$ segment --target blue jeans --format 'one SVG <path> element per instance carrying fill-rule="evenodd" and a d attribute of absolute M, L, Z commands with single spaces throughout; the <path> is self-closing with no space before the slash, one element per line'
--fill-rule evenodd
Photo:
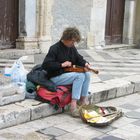
<path fill-rule="evenodd" d="M 60 85 L 71 85 L 72 83 L 72 99 L 74 99 L 79 100 L 81 96 L 88 96 L 88 91 L 90 80 L 90 72 L 81 73 L 75 72 L 68 72 L 70 73 L 65 73 L 58 76 L 54 77 L 49 80 L 53 81 L 57 86 Z"/>

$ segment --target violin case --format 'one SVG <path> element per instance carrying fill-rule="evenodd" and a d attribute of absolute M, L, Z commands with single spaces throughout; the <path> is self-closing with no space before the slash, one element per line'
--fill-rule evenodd
<path fill-rule="evenodd" d="M 109 125 L 111 123 L 122 116 L 122 114 L 123 114 L 121 110 L 117 110 L 117 108 L 112 106 L 104 107 L 98 106 L 94 104 L 90 104 L 88 105 L 84 105 L 79 108 L 80 117 L 83 121 L 84 122 L 89 124 L 90 125 L 100 127 Z"/>

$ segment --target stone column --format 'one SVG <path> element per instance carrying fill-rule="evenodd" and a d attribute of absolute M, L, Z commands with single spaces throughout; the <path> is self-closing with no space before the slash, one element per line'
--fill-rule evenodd
<path fill-rule="evenodd" d="M 30 49 L 37 48 L 38 46 L 38 40 L 36 36 L 36 0 L 19 0 L 19 36 L 17 40 L 16 41 L 16 48 L 21 49 Z"/>
<path fill-rule="evenodd" d="M 99 49 L 105 46 L 105 28 L 106 14 L 107 0 L 93 0 L 93 6 L 91 12 L 91 17 L 90 28 L 90 32 L 88 34 L 88 38 L 87 43 L 88 47 L 93 47 L 93 46 L 98 49 Z"/>
<path fill-rule="evenodd" d="M 140 49 L 140 14 L 139 16 L 140 10 L 140 1 L 138 0 L 136 0 L 136 13 L 135 26 L 135 32 L 134 37 L 135 35 L 134 39 L 135 37 L 134 42 Z"/>
<path fill-rule="evenodd" d="M 133 44 L 134 42 L 134 33 L 135 25 L 134 27 L 135 23 L 135 15 L 136 5 L 136 1 L 134 0 L 126 0 L 125 3 L 125 7 L 124 22 L 123 37 L 123 43 L 129 44 Z"/>
<path fill-rule="evenodd" d="M 43 53 L 46 53 L 48 50 L 51 44 L 51 35 L 52 19 L 52 15 L 51 10 L 53 2 L 53 0 L 37 0 L 37 29 L 36 33 L 37 31 L 38 43 L 39 47 Z"/>

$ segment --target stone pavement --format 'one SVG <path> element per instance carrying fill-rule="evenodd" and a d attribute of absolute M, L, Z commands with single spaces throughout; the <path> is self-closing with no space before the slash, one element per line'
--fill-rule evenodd
<path fill-rule="evenodd" d="M 83 55 L 86 60 L 90 62 L 90 63 L 94 68 L 99 70 L 99 74 L 98 75 L 94 74 L 91 74 L 91 78 L 90 91 L 92 93 L 90 97 L 90 101 L 95 103 L 109 99 L 118 97 L 133 93 L 134 93 L 140 90 L 140 49 L 127 49 L 107 50 L 102 50 L 86 49 L 82 49 L 78 51 L 80 52 L 79 53 Z M 35 63 L 41 63 L 45 56 L 45 54 L 38 54 L 40 55 L 35 55 Z"/>
<path fill-rule="evenodd" d="M 134 49 L 106 50 L 100 50 L 96 51 L 92 49 L 82 50 L 82 49 L 78 51 L 96 68 L 100 71 L 99 75 L 91 74 L 90 94 L 89 99 L 91 103 L 97 103 L 102 102 L 107 100 L 123 96 L 128 97 L 124 95 L 134 96 L 138 97 L 140 95 L 133 94 L 139 92 L 140 92 L 140 64 L 139 66 L 140 58 L 140 50 L 138 49 Z M 55 111 L 51 106 L 47 104 L 41 103 L 32 99 L 25 99 L 23 102 L 23 97 L 16 99 L 16 97 L 14 97 L 15 102 L 17 103 L 12 103 L 13 101 L 10 102 L 13 104 L 5 105 L 5 104 L 9 103 L 8 101 L 3 98 L 1 99 L 4 106 L 0 106 L 0 129 L 23 123 L 44 117 L 51 116 L 49 115 L 55 114 L 59 112 Z M 37 54 L 33 55 L 29 55 L 25 61 L 24 59 L 24 65 L 27 69 L 31 69 L 35 64 L 38 64 L 42 62 L 45 56 L 45 54 Z M 11 56 L 11 58 L 5 59 L 6 58 L 0 59 L 0 66 L 2 67 L 7 66 L 11 66 L 13 63 L 15 61 L 10 59 L 14 56 Z M 13 95 L 11 93 L 5 98 L 12 99 Z M 138 113 L 133 112 L 136 117 Z M 126 105 L 126 107 L 128 106 L 130 105 Z M 112 102 L 111 105 L 113 105 Z"/>
<path fill-rule="evenodd" d="M 83 123 L 81 119 L 77 118 L 73 118 L 68 114 L 67 113 L 59 114 L 33 121 L 4 129 L 0 130 L 0 140 L 139 140 L 140 138 L 140 92 L 131 95 L 125 96 L 107 101 L 97 104 L 100 105 L 105 106 L 109 106 L 111 105 L 116 107 L 124 112 L 124 116 L 115 121 L 109 125 L 110 126 L 99 128 L 101 127 L 96 127 L 90 126 L 87 124 Z"/>
<path fill-rule="evenodd" d="M 131 75 L 140 74 L 140 49 L 120 49 L 114 50 L 116 49 L 110 50 L 96 50 L 96 51 L 93 49 L 81 49 L 80 48 L 79 53 L 83 55 L 86 60 L 90 62 L 93 67 L 99 69 L 100 73 L 97 77 L 98 77 L 98 81 L 103 81 L 112 79 L 116 78 L 120 78 L 125 77 Z M 45 56 L 45 54 L 36 54 L 35 56 L 35 60 L 34 60 L 37 64 L 41 63 Z M 94 82 L 97 82 L 97 78 L 96 81 Z"/>

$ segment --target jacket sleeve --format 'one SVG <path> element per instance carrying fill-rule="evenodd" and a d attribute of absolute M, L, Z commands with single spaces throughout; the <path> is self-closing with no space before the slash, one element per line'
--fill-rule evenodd
<path fill-rule="evenodd" d="M 77 57 L 77 65 L 82 66 L 84 67 L 86 62 L 88 62 L 82 57 L 84 56 L 80 55 L 76 49 L 75 47 L 75 49 Z"/>
<path fill-rule="evenodd" d="M 51 47 L 43 62 L 42 64 L 42 68 L 47 71 L 52 71 L 57 70 L 61 68 L 61 63 L 57 62 L 56 58 L 57 54 L 57 49 L 52 47 Z"/>

